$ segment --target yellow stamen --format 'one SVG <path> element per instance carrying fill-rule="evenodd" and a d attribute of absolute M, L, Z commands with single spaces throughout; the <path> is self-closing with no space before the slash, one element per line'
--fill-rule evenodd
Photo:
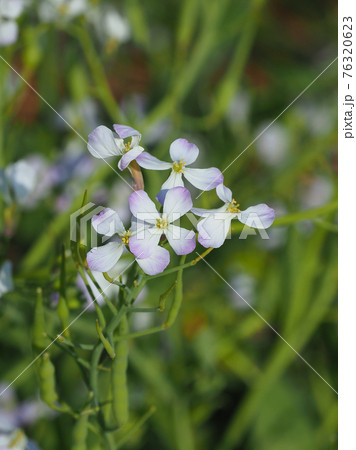
<path fill-rule="evenodd" d="M 131 236 L 130 231 L 126 231 L 126 233 L 125 234 L 121 236 L 122 242 L 125 244 L 129 244 L 129 240 L 130 236 Z"/>
<path fill-rule="evenodd" d="M 159 218 L 156 223 L 157 228 L 161 229 L 165 229 L 168 228 L 168 222 L 166 218 L 165 219 Z"/>
<path fill-rule="evenodd" d="M 173 164 L 173 170 L 178 173 L 183 173 L 183 167 L 184 167 L 186 163 L 182 158 L 179 162 L 175 161 Z"/>
<path fill-rule="evenodd" d="M 228 207 L 227 206 L 227 211 L 233 213 L 239 213 L 241 212 L 239 208 L 237 208 L 241 205 L 237 204 L 237 203 L 235 199 L 232 199 L 232 200 Z"/>
<path fill-rule="evenodd" d="M 61 5 L 59 8 L 59 13 L 64 15 L 67 14 L 68 10 L 68 6 L 66 5 Z"/>
<path fill-rule="evenodd" d="M 125 152 L 128 152 L 130 150 L 130 146 L 131 144 L 132 143 L 128 142 L 124 144 L 125 150 Z"/>

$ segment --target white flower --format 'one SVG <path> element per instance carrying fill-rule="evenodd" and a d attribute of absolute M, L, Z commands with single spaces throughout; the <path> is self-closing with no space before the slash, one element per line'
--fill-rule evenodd
<path fill-rule="evenodd" d="M 193 205 L 189 191 L 183 187 L 176 187 L 169 190 L 165 197 L 162 215 L 158 212 L 155 205 L 144 191 L 137 191 L 132 194 L 129 199 L 130 207 L 132 213 L 142 225 L 135 236 L 130 239 L 130 250 L 136 255 L 150 256 L 153 249 L 157 248 L 162 235 L 165 235 L 170 245 L 177 255 L 183 255 L 191 253 L 195 247 L 195 232 L 172 224 L 189 211 Z"/>
<path fill-rule="evenodd" d="M 231 225 L 231 221 L 236 218 L 241 222 L 247 226 L 259 229 L 265 229 L 271 226 L 275 218 L 275 214 L 274 210 L 265 204 L 261 204 L 247 208 L 245 211 L 240 211 L 238 203 L 233 199 L 231 190 L 226 187 L 221 183 L 216 189 L 217 194 L 224 203 L 223 206 L 217 209 L 210 209 L 192 208 L 191 211 L 195 214 L 204 218 L 197 225 L 198 233 L 198 240 L 200 244 L 207 248 L 212 247 L 217 248 L 223 245 L 229 231 Z"/>
<path fill-rule="evenodd" d="M 98 34 L 99 38 L 103 38 L 107 41 L 112 40 L 116 42 L 121 43 L 128 41 L 130 37 L 131 33 L 130 26 L 128 20 L 120 15 L 115 9 L 108 7 L 102 7 L 98 8 L 94 8 L 90 13 L 89 18 L 93 24 Z"/>
<path fill-rule="evenodd" d="M 99 126 L 89 135 L 88 142 L 88 150 L 94 157 L 104 159 L 116 156 L 122 156 L 118 164 L 119 169 L 123 170 L 145 150 L 139 145 L 141 138 L 141 134 L 136 130 L 128 126 L 115 124 L 113 126 L 116 133 L 115 135 L 110 129 L 103 125 Z"/>
<path fill-rule="evenodd" d="M 0 297 L 1 297 L 8 292 L 12 291 L 14 289 L 12 275 L 12 265 L 10 261 L 5 261 L 1 267 L 0 268 Z"/>
<path fill-rule="evenodd" d="M 17 41 L 18 35 L 18 26 L 15 21 L 21 14 L 23 10 L 24 6 L 24 0 L 0 0 L 0 46 L 7 46 L 12 44 Z"/>
<path fill-rule="evenodd" d="M 188 168 L 187 166 L 195 162 L 199 154 L 199 150 L 197 146 L 185 139 L 179 138 L 171 144 L 169 152 L 173 163 L 161 161 L 153 156 L 146 152 L 142 153 L 137 157 L 137 161 L 140 166 L 146 169 L 157 170 L 166 170 L 171 169 L 171 173 L 166 182 L 162 185 L 161 190 L 164 191 L 179 186 L 184 186 L 182 178 L 183 176 L 194 186 L 202 190 L 211 190 L 223 182 L 223 176 L 219 169 L 213 167 L 205 169 Z M 162 196 L 159 195 L 158 199 L 162 203 Z"/>
<path fill-rule="evenodd" d="M 41 0 L 38 11 L 41 21 L 46 22 L 54 22 L 60 20 L 70 20 L 86 12 L 89 6 L 87 0 Z"/>
<path fill-rule="evenodd" d="M 87 262 L 89 267 L 92 271 L 103 272 L 107 272 L 113 268 L 118 262 L 124 252 L 126 247 L 138 232 L 136 222 L 134 222 L 129 230 L 126 230 L 118 214 L 110 208 L 106 208 L 100 214 L 93 217 L 92 221 L 92 225 L 96 232 L 107 237 L 118 237 L 119 240 L 112 241 L 102 246 L 92 248 L 87 255 Z M 144 272 L 150 275 L 154 275 L 163 271 L 167 266 L 169 262 L 169 252 L 165 249 L 161 247 L 153 248 L 149 254 L 146 252 L 135 253 L 136 260 Z"/>
<path fill-rule="evenodd" d="M 6 202 L 10 203 L 13 201 L 20 204 L 25 204 L 30 194 L 32 193 L 36 186 L 37 177 L 35 169 L 25 160 L 21 160 L 6 167 L 5 170 L 0 169 L 0 190 Z"/>

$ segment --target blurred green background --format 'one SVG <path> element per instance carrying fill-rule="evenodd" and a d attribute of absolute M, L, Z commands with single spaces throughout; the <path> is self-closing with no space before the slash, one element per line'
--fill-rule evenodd
<path fill-rule="evenodd" d="M 122 122 L 142 131 L 142 145 L 159 158 L 166 159 L 171 141 L 185 136 L 200 147 L 200 167 L 216 166 L 224 170 L 225 184 L 231 188 L 242 209 L 261 202 L 276 208 L 277 222 L 269 231 L 269 241 L 253 235 L 239 240 L 237 234 L 207 257 L 208 262 L 336 390 L 337 382 L 337 330 L 336 287 L 337 227 L 335 217 L 337 189 L 337 69 L 334 63 L 266 132 L 262 132 L 337 56 L 337 3 L 333 1 L 219 0 L 74 1 L 82 8 L 50 0 L 28 3 L 19 19 L 19 38 L 13 45 L 0 48 L 0 54 L 63 118 L 59 116 L 0 59 L 1 98 L 0 166 L 4 167 L 24 159 L 35 169 L 36 187 L 24 204 L 2 202 L 2 227 L 0 264 L 9 259 L 13 266 L 14 289 L 0 298 L 0 382 L 6 387 L 32 360 L 30 334 L 37 286 L 43 288 L 48 325 L 54 336 L 61 331 L 55 310 L 59 281 L 59 258 L 62 242 L 69 248 L 69 214 L 80 207 L 85 188 L 90 201 L 117 209 L 128 220 L 127 201 L 130 190 L 106 164 L 89 156 L 84 141 L 95 126 Z M 131 416 L 138 419 L 154 404 L 156 411 L 121 448 L 182 450 L 205 449 L 284 450 L 335 449 L 337 444 L 337 394 L 253 311 L 203 262 L 184 272 L 184 302 L 178 322 L 167 332 L 130 341 L 129 381 Z M 0 397 L 0 418 L 18 414 L 16 423 L 41 449 L 70 449 L 72 418 L 50 413 L 39 403 L 37 376 L 32 366 Z M 54 345 L 51 349 L 61 396 L 74 406 L 80 404 L 84 389 L 76 364 Z M 68 256 L 67 289 L 74 319 L 86 302 L 77 281 L 75 267 Z M 83 342 L 95 342 L 95 313 L 88 310 L 73 326 L 73 333 Z M 168 276 L 148 284 L 141 304 L 155 307 L 160 294 L 168 288 L 175 277 Z M 146 190 L 154 197 L 167 175 L 144 171 Z M 159 315 L 139 314 L 133 319 L 132 328 L 143 329 L 161 321 Z M 211 208 L 219 204 L 214 190 L 199 197 L 194 206 Z M 96 434 L 88 433 L 88 449 L 100 448 Z"/>

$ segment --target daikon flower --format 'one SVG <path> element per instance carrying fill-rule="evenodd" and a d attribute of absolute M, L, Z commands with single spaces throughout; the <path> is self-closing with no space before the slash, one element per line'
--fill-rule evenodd
<path fill-rule="evenodd" d="M 87 263 L 91 271 L 106 272 L 113 268 L 119 260 L 124 252 L 126 247 L 129 243 L 130 239 L 137 233 L 137 227 L 134 223 L 129 230 L 126 230 L 118 214 L 110 208 L 106 208 L 100 213 L 92 218 L 92 225 L 97 233 L 110 238 L 115 236 L 120 239 L 111 241 L 104 245 L 99 247 L 95 247 L 90 250 L 87 255 Z M 161 247 L 153 249 L 148 256 L 141 254 L 136 254 L 136 260 L 145 273 L 152 275 L 160 273 L 166 268 L 169 262 L 169 252 Z"/>
<path fill-rule="evenodd" d="M 187 189 L 183 187 L 176 187 L 169 190 L 165 197 L 162 215 L 158 212 L 155 205 L 144 191 L 137 191 L 132 194 L 129 199 L 130 208 L 132 213 L 137 219 L 139 224 L 137 234 L 131 238 L 129 244 L 131 252 L 136 255 L 149 256 L 158 245 L 162 235 L 165 235 L 170 245 L 177 255 L 184 255 L 192 252 L 195 247 L 195 232 L 172 224 L 191 209 L 192 205 L 191 195 Z"/>
<path fill-rule="evenodd" d="M 0 46 L 7 46 L 12 44 L 16 42 L 18 37 L 18 25 L 15 21 L 21 14 L 24 8 L 24 0 L 0 0 Z"/>
<path fill-rule="evenodd" d="M 30 163 L 24 160 L 20 160 L 15 163 L 11 164 L 4 169 L 0 169 L 0 192 L 7 203 L 11 203 L 14 202 L 23 205 L 28 201 L 30 195 L 35 189 L 37 181 L 37 176 L 36 171 Z"/>
<path fill-rule="evenodd" d="M 273 209 L 264 204 L 252 206 L 241 212 L 238 203 L 233 199 L 231 190 L 222 184 L 216 187 L 217 196 L 225 203 L 222 207 L 215 209 L 210 209 L 192 208 L 191 211 L 195 214 L 204 218 L 197 224 L 198 234 L 198 240 L 200 244 L 207 248 L 212 247 L 217 248 L 223 245 L 229 231 L 233 219 L 237 219 L 244 224 L 250 227 L 260 229 L 265 229 L 271 226 L 275 217 L 275 213 Z"/>
<path fill-rule="evenodd" d="M 5 294 L 8 292 L 12 291 L 14 288 L 12 274 L 12 264 L 11 262 L 7 260 L 0 267 L 0 298 Z"/>
<path fill-rule="evenodd" d="M 87 0 L 47 0 L 39 3 L 38 11 L 40 18 L 43 22 L 47 23 L 59 21 L 67 21 L 71 20 L 80 15 L 85 14 L 90 6 Z"/>
<path fill-rule="evenodd" d="M 139 146 L 141 135 L 138 131 L 128 126 L 114 124 L 113 126 L 115 133 L 105 126 L 101 125 L 94 129 L 94 131 L 89 135 L 88 142 L 88 150 L 94 157 L 104 159 L 108 158 L 108 157 L 121 156 L 118 165 L 119 169 L 123 170 L 144 151 L 143 147 Z"/>
<path fill-rule="evenodd" d="M 180 138 L 174 141 L 171 145 L 169 150 L 172 162 L 165 162 L 160 160 L 146 152 L 142 153 L 137 157 L 137 161 L 140 166 L 146 169 L 157 170 L 166 170 L 171 169 L 171 174 L 161 188 L 163 190 L 167 190 L 179 186 L 183 187 L 184 185 L 182 177 L 184 176 L 192 185 L 202 190 L 211 190 L 223 182 L 223 176 L 219 169 L 213 167 L 204 169 L 188 168 L 189 165 L 195 162 L 199 154 L 199 150 L 197 146 L 185 139 Z"/>

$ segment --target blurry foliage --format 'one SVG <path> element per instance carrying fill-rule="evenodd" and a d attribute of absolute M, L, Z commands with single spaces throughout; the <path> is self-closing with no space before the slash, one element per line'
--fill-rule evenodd
<path fill-rule="evenodd" d="M 130 0 L 110 3 L 129 19 L 132 34 L 129 41 L 110 48 L 101 41 L 84 15 L 63 23 L 39 23 L 35 4 L 29 7 L 22 17 L 19 42 L 8 48 L 1 48 L 0 54 L 85 138 L 96 124 L 127 123 L 143 132 L 143 143 L 155 156 L 165 157 L 170 141 L 182 135 L 197 143 L 209 163 L 224 170 L 235 157 L 239 158 L 224 172 L 225 182 L 235 193 L 242 206 L 262 202 L 275 206 L 279 215 L 307 210 L 315 181 L 322 178 L 332 187 L 327 199 L 322 188 L 315 207 L 331 201 L 336 197 L 336 66 L 331 66 L 275 124 L 285 129 L 288 138 L 282 162 L 267 164 L 254 142 L 240 157 L 237 156 L 255 139 L 262 124 L 268 125 L 337 56 L 336 1 L 306 1 L 220 0 L 150 1 Z M 203 261 L 197 266 L 184 272 L 184 301 L 178 323 L 167 332 L 130 341 L 128 378 L 132 419 L 138 419 L 153 405 L 158 409 L 126 442 L 122 448 L 193 449 L 323 450 L 336 448 L 337 395 L 237 296 Z M 336 237 L 333 211 L 315 220 L 301 221 L 270 229 L 271 239 L 266 243 L 256 236 L 241 240 L 236 237 L 207 257 L 210 264 L 237 290 L 233 280 L 241 273 L 253 278 L 253 288 L 247 300 L 333 387 L 337 385 Z M 12 381 L 31 360 L 30 335 L 37 285 L 42 287 L 45 301 L 47 326 L 54 337 L 61 329 L 52 295 L 59 290 L 59 258 L 62 241 L 69 245 L 69 213 L 79 208 L 83 190 L 87 188 L 91 200 L 99 188 L 110 185 L 117 176 L 99 160 L 85 179 L 70 178 L 74 185 L 67 208 L 59 212 L 54 208 L 66 185 L 58 185 L 32 208 L 19 209 L 13 236 L 3 237 L 1 255 L 13 261 L 16 289 L 0 299 L 1 380 L 5 383 Z M 42 155 L 50 165 L 57 163 L 70 139 L 75 138 L 85 154 L 86 146 L 63 121 L 0 60 L 1 79 L 11 84 L 13 92 L 3 87 L 1 99 L 2 166 L 33 154 Z M 71 448 L 72 419 L 63 415 L 43 417 L 24 430 L 43 450 Z M 50 351 L 62 397 L 75 408 L 84 400 L 79 370 L 69 356 L 53 345 Z M 19 402 L 39 396 L 35 371 L 30 367 L 14 385 Z M 96 337 L 94 311 L 87 311 L 72 327 L 71 334 L 90 344 Z M 73 319 L 85 304 L 75 282 L 75 266 L 68 261 L 66 283 Z M 144 304 L 153 307 L 175 278 L 170 276 L 150 283 Z M 162 180 L 146 171 L 146 185 L 150 195 L 157 193 Z M 89 126 L 81 101 L 91 98 L 96 108 Z M 215 207 L 215 192 L 210 192 L 197 199 L 197 206 Z M 98 438 L 89 431 L 88 449 L 98 448 Z M 117 189 L 107 200 L 121 198 Z M 67 118 L 66 104 L 75 112 Z M 153 137 L 146 145 L 145 134 Z M 271 148 L 281 145 L 277 138 Z"/>

